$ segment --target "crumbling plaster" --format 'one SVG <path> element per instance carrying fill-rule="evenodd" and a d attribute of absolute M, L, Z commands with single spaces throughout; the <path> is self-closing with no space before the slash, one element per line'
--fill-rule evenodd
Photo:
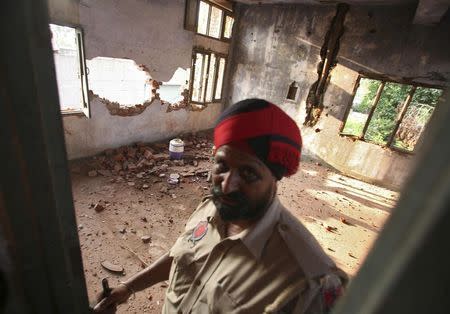
<path fill-rule="evenodd" d="M 212 127 L 214 120 L 212 117 L 217 117 L 222 109 L 220 105 L 211 105 L 207 107 L 201 112 L 193 112 L 184 110 L 174 111 L 166 114 L 166 107 L 153 104 L 149 106 L 139 116 L 125 116 L 111 115 L 105 105 L 96 97 L 91 103 L 92 119 L 87 119 L 81 116 L 68 116 L 64 118 L 64 129 L 66 137 L 66 144 L 68 156 L 73 159 L 94 155 L 106 149 L 136 142 L 150 142 L 168 138 L 184 132 L 193 132 Z"/>
<path fill-rule="evenodd" d="M 57 1 L 49 0 L 50 21 L 80 25 L 84 33 L 84 43 L 87 60 L 97 57 L 128 58 L 143 66 L 155 81 L 168 81 L 179 67 L 190 68 L 193 47 L 200 44 L 205 48 L 216 48 L 226 53 L 229 45 L 202 38 L 183 28 L 185 4 L 184 0 L 155 0 L 149 1 L 141 0 L 115 1 L 103 0 L 61 0 Z M 194 110 L 176 110 L 185 107 L 179 104 L 169 104 L 155 98 L 133 111 L 133 115 L 120 114 L 116 105 L 91 95 L 91 119 L 79 116 L 63 116 L 66 143 L 69 160 L 96 154 L 106 149 L 141 141 L 147 142 L 170 138 L 184 132 L 188 132 L 211 128 L 222 109 L 222 104 L 211 104 L 204 108 L 191 108 Z M 64 12 L 65 21 L 55 16 L 59 12 Z M 71 9 L 76 20 L 69 21 Z M 112 109 L 117 114 L 111 114 Z M 79 2 L 79 6 L 73 4 Z"/>
<path fill-rule="evenodd" d="M 393 188 L 399 188 L 406 179 L 415 156 L 396 152 L 373 144 L 340 136 L 339 131 L 346 109 L 350 102 L 353 88 L 359 72 L 387 74 L 393 78 L 404 78 L 421 82 L 448 86 L 450 69 L 448 33 L 450 29 L 448 15 L 435 27 L 412 25 L 414 6 L 409 5 L 382 7 L 351 7 L 346 17 L 344 33 L 340 41 L 340 48 L 337 58 L 337 66 L 333 68 L 323 99 L 324 109 L 317 124 L 313 128 L 302 126 L 306 116 L 305 105 L 309 89 L 317 79 L 317 66 L 320 61 L 320 49 L 329 26 L 336 11 L 336 6 L 292 5 L 271 5 L 249 6 L 241 4 L 236 6 L 238 18 L 234 38 L 227 99 L 227 105 L 249 97 L 264 98 L 277 104 L 292 116 L 302 128 L 303 142 L 303 154 L 312 156 L 352 176 Z M 294 80 L 299 86 L 296 101 L 286 100 L 287 90 Z"/>

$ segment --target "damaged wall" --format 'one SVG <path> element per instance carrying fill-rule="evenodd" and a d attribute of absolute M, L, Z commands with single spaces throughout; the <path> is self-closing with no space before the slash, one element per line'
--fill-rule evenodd
<path fill-rule="evenodd" d="M 323 96 L 323 111 L 315 127 L 303 126 L 306 115 L 306 99 L 311 88 L 318 78 L 317 70 L 321 60 L 320 51 L 336 11 L 336 6 L 290 5 L 267 5 L 255 6 L 237 5 L 238 20 L 233 45 L 233 58 L 230 70 L 230 82 L 227 101 L 227 105 L 248 97 L 264 98 L 279 105 L 301 125 L 304 143 L 304 153 L 320 159 L 343 172 L 353 176 L 390 187 L 397 188 L 404 182 L 414 156 L 400 153 L 372 144 L 339 136 L 339 130 L 359 72 L 387 74 L 394 78 L 400 77 L 422 82 L 448 86 L 450 77 L 450 61 L 448 55 L 450 44 L 447 40 L 450 22 L 448 14 L 437 27 L 412 25 L 415 9 L 414 5 L 406 6 L 355 7 L 351 6 L 346 16 L 335 67 L 330 71 L 330 77 Z M 299 85 L 295 101 L 287 100 L 288 87 L 295 81 Z"/>
<path fill-rule="evenodd" d="M 71 8 L 84 32 L 86 59 L 90 60 L 96 57 L 121 58 L 133 60 L 150 74 L 151 78 L 158 82 L 169 81 L 179 67 L 186 69 L 191 67 L 192 50 L 196 36 L 183 28 L 185 4 L 183 0 L 163 1 L 145 1 L 141 0 L 119 1 L 68 0 L 60 1 L 49 0 L 51 21 L 62 21 L 51 12 L 66 12 L 63 16 L 68 16 L 66 8 Z M 131 116 L 112 115 L 107 106 L 108 102 L 91 95 L 91 119 L 79 116 L 64 116 L 63 119 L 68 156 L 72 159 L 96 154 L 105 149 L 128 144 L 138 141 L 154 141 L 169 138 L 181 133 L 211 128 L 222 108 L 222 104 L 211 104 L 202 111 L 189 111 L 184 109 L 177 111 L 166 112 L 169 104 L 156 99 L 138 110 Z M 79 6 L 73 6 L 74 2 L 79 2 Z"/>

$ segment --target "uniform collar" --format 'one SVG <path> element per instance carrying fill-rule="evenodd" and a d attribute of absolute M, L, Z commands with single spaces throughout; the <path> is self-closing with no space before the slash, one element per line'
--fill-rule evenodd
<path fill-rule="evenodd" d="M 259 260 L 267 241 L 271 235 L 275 226 L 278 221 L 280 213 L 280 203 L 277 196 L 275 197 L 265 214 L 257 222 L 257 223 L 238 234 L 230 237 L 227 239 L 234 240 L 241 240 L 244 245 L 245 245 L 255 258 Z M 221 221 L 220 217 L 216 208 L 213 206 L 214 210 L 210 210 L 208 213 L 208 221 Z"/>

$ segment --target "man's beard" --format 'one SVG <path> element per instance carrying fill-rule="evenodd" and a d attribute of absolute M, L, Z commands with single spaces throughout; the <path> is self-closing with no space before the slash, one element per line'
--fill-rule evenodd
<path fill-rule="evenodd" d="M 265 212 L 268 206 L 267 201 L 265 200 L 261 201 L 261 204 L 257 204 L 257 206 L 253 207 L 243 193 L 239 192 L 233 192 L 228 194 L 224 194 L 221 189 L 220 185 L 212 187 L 213 202 L 218 210 L 220 216 L 223 221 L 250 220 L 255 220 L 261 217 Z M 233 205 L 227 204 L 220 201 L 221 197 L 225 197 L 233 203 Z"/>

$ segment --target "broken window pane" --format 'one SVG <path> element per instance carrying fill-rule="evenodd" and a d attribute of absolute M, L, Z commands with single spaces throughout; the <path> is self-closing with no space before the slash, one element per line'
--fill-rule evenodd
<path fill-rule="evenodd" d="M 158 90 L 159 95 L 161 100 L 173 104 L 182 101 L 184 98 L 182 94 L 185 89 L 188 89 L 188 86 L 190 69 L 178 68 L 170 80 L 161 84 Z"/>
<path fill-rule="evenodd" d="M 378 89 L 381 83 L 380 81 L 365 78 L 361 78 L 360 81 L 359 86 L 354 97 L 351 109 L 344 126 L 342 133 L 347 135 L 362 136 L 362 132 L 367 120 L 369 112 L 371 108 Z"/>
<path fill-rule="evenodd" d="M 201 86 L 202 78 L 203 58 L 203 54 L 199 53 L 196 53 L 195 57 L 194 68 L 194 75 L 192 93 L 192 98 L 191 96 L 192 101 L 199 102 L 201 101 Z"/>
<path fill-rule="evenodd" d="M 212 6 L 211 9 L 211 14 L 209 24 L 209 28 L 208 35 L 215 38 L 220 38 L 222 21 L 223 11 L 220 9 L 216 7 Z"/>
<path fill-rule="evenodd" d="M 209 13 L 210 9 L 210 5 L 200 0 L 199 7 L 197 31 L 197 32 L 201 34 L 207 35 Z"/>
<path fill-rule="evenodd" d="M 66 111 L 80 111 L 84 108 L 83 104 L 82 83 L 80 73 L 80 62 L 79 51 L 77 41 L 76 29 L 75 28 L 50 24 L 50 29 L 52 36 L 51 44 L 52 43 L 55 67 L 60 106 L 61 110 Z"/>
<path fill-rule="evenodd" d="M 89 71 L 88 79 L 90 89 L 96 94 L 112 102 L 116 102 L 125 107 L 134 106 L 137 104 L 141 104 L 152 99 L 152 87 L 150 82 L 151 78 L 149 74 L 138 67 L 138 66 L 133 60 L 117 58 L 97 57 L 91 60 L 87 60 L 87 64 Z"/>
<path fill-rule="evenodd" d="M 211 54 L 209 70 L 208 77 L 208 81 L 206 93 L 206 97 L 205 101 L 207 102 L 211 102 L 213 97 L 213 90 L 214 82 L 216 71 L 216 58 L 215 54 Z"/>
<path fill-rule="evenodd" d="M 217 82 L 215 92 L 215 100 L 220 100 L 221 98 L 222 89 L 225 70 L 225 58 L 220 58 L 219 61 L 217 78 Z"/>
<path fill-rule="evenodd" d="M 442 94 L 442 90 L 430 88 L 417 87 L 410 104 L 400 124 L 395 136 L 393 144 L 395 147 L 410 151 L 414 150 L 414 148 L 433 112 L 435 108 L 439 98 Z"/>
<path fill-rule="evenodd" d="M 378 144 L 386 144 L 395 127 L 397 118 L 400 112 L 408 94 L 412 88 L 411 86 L 395 83 L 386 83 L 373 115 L 369 123 L 367 131 L 365 135 L 365 139 Z"/>
<path fill-rule="evenodd" d="M 224 37 L 229 39 L 230 37 L 231 39 L 232 30 L 234 22 L 234 18 L 228 15 L 225 18 L 224 33 Z"/>

